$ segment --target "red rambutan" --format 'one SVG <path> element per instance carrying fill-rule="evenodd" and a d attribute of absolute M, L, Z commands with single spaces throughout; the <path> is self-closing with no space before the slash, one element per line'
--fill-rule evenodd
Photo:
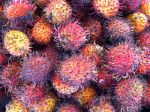
<path fill-rule="evenodd" d="M 78 49 L 82 46 L 81 45 L 85 44 L 85 43 L 87 40 L 87 35 L 88 35 L 85 29 L 80 25 L 79 24 L 76 20 L 75 22 L 67 22 L 67 23 L 56 30 L 56 34 L 54 40 L 57 44 L 57 45 L 62 47 L 63 49 L 68 50 L 73 50 Z"/>

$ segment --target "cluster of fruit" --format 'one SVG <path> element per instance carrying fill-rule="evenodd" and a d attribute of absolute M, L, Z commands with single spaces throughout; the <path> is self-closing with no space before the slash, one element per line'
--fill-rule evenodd
<path fill-rule="evenodd" d="M 150 21 L 150 0 L 0 0 L 0 87 L 0 112 L 139 112 L 150 106 Z"/>

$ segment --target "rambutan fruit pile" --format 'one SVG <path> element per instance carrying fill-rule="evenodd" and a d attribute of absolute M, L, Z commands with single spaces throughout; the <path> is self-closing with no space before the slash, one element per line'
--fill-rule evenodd
<path fill-rule="evenodd" d="M 150 0 L 0 0 L 0 112 L 150 112 Z"/>

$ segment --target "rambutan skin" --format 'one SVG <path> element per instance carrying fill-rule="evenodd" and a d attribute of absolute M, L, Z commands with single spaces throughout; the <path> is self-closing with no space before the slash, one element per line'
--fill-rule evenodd
<path fill-rule="evenodd" d="M 51 23 L 55 24 L 59 24 L 65 21 L 70 18 L 72 13 L 72 9 L 68 3 L 64 0 L 54 0 L 50 1 L 46 8 L 43 10 L 47 13 L 45 14 L 47 18 L 48 18 Z"/>
<path fill-rule="evenodd" d="M 35 3 L 40 6 L 45 6 L 52 0 L 35 0 Z"/>
<path fill-rule="evenodd" d="M 71 86 L 67 84 L 61 80 L 59 78 L 57 74 L 55 72 L 55 74 L 52 79 L 51 82 L 52 80 L 52 84 L 53 86 L 59 94 L 65 95 L 69 95 L 75 92 L 79 89 L 79 86 Z"/>
<path fill-rule="evenodd" d="M 26 0 L 11 0 L 13 1 L 8 4 L 6 4 L 6 6 L 4 10 L 4 14 L 6 17 L 6 18 L 10 19 L 14 19 L 25 16 L 26 15 L 29 13 L 33 12 L 35 8 L 35 7 Z"/>
<path fill-rule="evenodd" d="M 146 47 L 150 49 L 150 32 L 148 32 L 150 31 L 139 34 L 139 36 L 137 38 L 137 45 L 140 47 Z"/>
<path fill-rule="evenodd" d="M 130 41 L 134 40 L 132 38 L 132 30 L 129 24 L 129 22 L 122 18 L 118 18 L 114 17 L 115 18 L 111 18 L 106 24 L 106 29 L 105 34 L 108 38 L 110 42 L 115 42 L 113 41 L 118 42 L 120 42 L 122 40 L 126 41 Z"/>
<path fill-rule="evenodd" d="M 99 44 L 89 44 L 91 43 L 87 44 L 82 48 L 81 52 L 84 56 L 88 56 L 89 57 L 93 60 L 96 60 L 97 66 L 100 62 L 102 57 L 103 51 L 103 47 L 98 45 Z"/>
<path fill-rule="evenodd" d="M 12 92 L 11 97 L 14 99 L 21 99 L 21 100 L 26 106 L 30 106 L 32 104 L 37 102 L 42 98 L 43 98 L 45 94 L 44 87 L 40 86 L 37 86 L 36 84 L 36 86 L 32 84 L 22 83 L 21 86 L 17 86 Z"/>
<path fill-rule="evenodd" d="M 136 47 L 134 47 L 128 44 L 121 44 L 117 46 L 116 46 L 112 48 L 111 48 L 107 51 L 106 52 L 105 58 L 107 62 L 106 63 L 106 67 L 107 69 L 115 74 L 122 75 L 126 75 L 130 73 L 133 73 L 136 69 L 139 63 L 139 57 L 137 52 L 136 51 Z"/>
<path fill-rule="evenodd" d="M 150 17 L 150 1 L 148 0 L 141 0 L 140 8 L 141 12 L 142 12 L 149 17 Z"/>
<path fill-rule="evenodd" d="M 9 63 L 4 67 L 0 77 L 0 83 L 6 88 L 8 88 L 8 91 L 11 92 L 12 92 L 13 89 L 16 88 L 16 87 L 18 84 L 21 78 L 20 79 L 20 75 L 21 65 L 17 62 L 12 62 L 10 63 Z"/>
<path fill-rule="evenodd" d="M 143 105 L 146 107 L 148 107 L 150 104 L 150 84 L 148 83 L 146 88 L 145 89 L 142 100 Z"/>
<path fill-rule="evenodd" d="M 56 52 L 56 48 L 52 46 L 49 46 L 47 47 L 41 52 L 44 57 L 45 57 L 51 62 L 52 70 L 56 70 L 59 64 L 60 64 L 60 60 L 57 50 Z"/>
<path fill-rule="evenodd" d="M 102 25 L 101 24 L 98 20 L 91 18 L 89 19 L 86 21 L 85 20 L 84 26 L 89 32 L 90 33 L 90 37 L 94 40 L 95 40 L 95 41 L 99 39 L 99 35 L 100 37 L 102 33 Z"/>
<path fill-rule="evenodd" d="M 128 107 L 132 107 L 136 106 L 140 104 L 144 93 L 145 85 L 146 85 L 145 81 L 141 80 L 137 78 L 132 78 L 131 76 L 131 78 L 123 80 L 119 82 L 115 89 L 116 98 L 118 102 L 120 102 L 123 106 Z"/>
<path fill-rule="evenodd" d="M 148 21 L 148 19 L 144 13 L 139 12 L 135 12 L 135 13 L 128 15 L 127 19 L 129 20 L 130 25 L 134 32 L 135 31 L 137 33 L 138 33 L 142 32 L 145 28 L 149 26 Z"/>
<path fill-rule="evenodd" d="M 64 25 L 60 27 L 62 28 L 58 28 L 55 33 L 56 33 L 54 40 L 56 42 L 57 46 L 61 46 L 64 50 L 75 50 L 80 48 L 81 46 L 81 45 L 85 44 L 85 43 L 88 39 L 88 34 L 86 30 L 80 25 L 79 26 L 79 22 L 77 21 L 73 22 L 68 22 Z"/>
<path fill-rule="evenodd" d="M 104 14 L 104 17 L 108 18 L 116 15 L 119 9 L 119 1 L 117 0 L 93 0 L 93 4 L 92 2 L 94 8 L 97 12 L 102 14 L 103 16 Z"/>
<path fill-rule="evenodd" d="M 52 36 L 52 26 L 48 23 L 43 20 L 40 20 L 36 23 L 35 24 L 32 30 L 32 36 L 35 41 L 41 44 L 46 44 L 51 40 Z"/>
<path fill-rule="evenodd" d="M 103 96 L 99 97 L 93 100 L 93 101 L 89 106 L 89 111 L 87 112 L 116 112 L 115 108 L 113 106 L 109 100 L 110 99 L 106 97 L 108 96 Z"/>
<path fill-rule="evenodd" d="M 69 103 L 65 103 L 61 104 L 57 109 L 56 112 L 80 112 L 77 106 L 77 105 Z"/>
<path fill-rule="evenodd" d="M 4 53 L 0 53 L 0 65 L 5 61 L 6 57 Z"/>
<path fill-rule="evenodd" d="M 96 98 L 97 94 L 95 90 L 92 86 L 86 86 L 82 88 L 77 91 L 78 92 L 73 93 L 73 98 L 78 101 L 79 101 L 82 106 L 86 108 L 87 106 L 88 108 L 88 104 L 90 104 L 93 99 Z"/>
<path fill-rule="evenodd" d="M 49 73 L 51 70 L 51 64 L 49 60 L 45 57 L 41 56 L 38 54 L 34 54 L 32 55 L 33 54 L 29 55 L 27 58 L 26 56 L 22 64 L 22 68 L 21 73 L 22 71 L 21 75 L 23 76 L 23 79 L 29 82 L 31 82 L 35 84 L 43 84 L 47 81 L 49 74 Z"/>
<path fill-rule="evenodd" d="M 6 112 L 28 112 L 26 107 L 23 103 L 22 101 L 18 100 L 14 99 L 16 100 L 12 100 L 9 104 L 6 105 Z"/>
<path fill-rule="evenodd" d="M 145 75 L 150 72 L 150 49 L 148 48 L 142 48 L 140 52 L 139 53 L 140 59 L 138 67 L 136 71 L 136 73 L 140 74 L 144 74 Z"/>
<path fill-rule="evenodd" d="M 121 7 L 127 12 L 132 12 L 137 10 L 140 5 L 141 1 L 142 0 L 120 0 Z"/>
<path fill-rule="evenodd" d="M 90 58 L 80 55 L 78 56 L 73 56 L 67 59 L 63 62 L 62 63 L 60 67 L 57 72 L 58 72 L 58 77 L 59 75 L 60 79 L 67 83 L 71 85 L 80 85 L 85 83 L 92 79 L 96 78 L 97 72 L 97 67 L 95 61 L 91 60 L 90 59 Z"/>
<path fill-rule="evenodd" d="M 98 72 L 99 70 L 98 75 L 96 81 L 97 85 L 102 89 L 107 89 L 112 86 L 112 85 L 114 81 L 114 80 L 111 76 L 111 74 L 107 73 L 109 72 L 105 70 L 101 67 L 99 67 Z"/>
<path fill-rule="evenodd" d="M 29 108 L 31 108 L 29 109 L 37 112 L 53 112 L 54 109 L 57 103 L 57 97 L 52 93 L 48 93 L 50 94 L 46 95 L 38 101 L 35 103 L 31 104 Z"/>
<path fill-rule="evenodd" d="M 4 48 L 12 55 L 16 56 L 20 57 L 18 56 L 23 56 L 29 53 L 30 51 L 30 43 L 29 39 L 26 34 L 20 31 L 16 30 L 10 30 L 6 32 L 4 36 L 3 43 L 4 41 Z"/>

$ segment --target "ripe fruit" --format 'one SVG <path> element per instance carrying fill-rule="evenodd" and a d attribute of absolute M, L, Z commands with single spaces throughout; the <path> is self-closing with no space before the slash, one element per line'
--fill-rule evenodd
<path fill-rule="evenodd" d="M 56 111 L 57 112 L 80 112 L 77 106 L 77 105 L 69 103 L 64 103 L 60 105 Z"/>
<path fill-rule="evenodd" d="M 144 14 L 140 12 L 136 12 L 134 13 L 129 15 L 127 18 L 130 22 L 131 28 L 137 33 L 142 32 L 148 25 L 149 27 L 148 20 L 148 19 L 145 14 Z"/>
<path fill-rule="evenodd" d="M 52 36 L 52 26 L 46 22 L 42 20 L 40 20 L 36 23 L 35 24 L 32 30 L 32 36 L 35 41 L 41 44 L 46 44 L 51 40 Z"/>
<path fill-rule="evenodd" d="M 87 44 L 82 48 L 82 53 L 84 56 L 88 56 L 89 57 L 93 60 L 96 60 L 96 63 L 99 64 L 101 59 L 103 49 L 104 48 L 96 44 L 89 44 L 91 43 Z"/>
<path fill-rule="evenodd" d="M 29 55 L 30 56 L 24 58 L 24 60 L 22 64 L 22 71 L 21 75 L 23 76 L 23 79 L 29 82 L 31 82 L 35 84 L 44 84 L 48 79 L 49 72 L 51 71 L 51 63 L 46 57 L 42 56 L 41 56 L 38 54 L 33 54 Z"/>
<path fill-rule="evenodd" d="M 146 48 L 143 48 L 140 53 L 140 61 L 137 69 L 137 73 L 140 74 L 145 74 L 149 72 L 150 72 L 150 49 Z"/>
<path fill-rule="evenodd" d="M 62 25 L 60 29 L 59 27 L 56 31 L 55 39 L 54 40 L 59 48 L 60 45 L 64 50 L 75 50 L 80 48 L 81 46 L 81 45 L 85 44 L 85 43 L 87 40 L 87 35 L 88 35 L 87 33 L 82 26 L 81 27 L 77 21 L 73 22 L 70 22 L 66 23 L 63 27 Z"/>
<path fill-rule="evenodd" d="M 5 33 L 3 43 L 4 41 L 4 47 L 11 55 L 18 56 L 23 56 L 27 54 L 30 50 L 30 43 L 29 39 L 26 34 L 20 31 L 16 30 L 9 30 L 9 31 Z"/>
<path fill-rule="evenodd" d="M 105 58 L 107 62 L 106 62 L 107 64 L 106 65 L 107 69 L 115 74 L 117 74 L 121 76 L 126 75 L 127 75 L 134 72 L 136 70 L 137 66 L 139 63 L 139 58 L 137 53 L 134 47 L 130 45 L 126 44 L 121 44 L 119 45 L 109 49 L 106 53 Z"/>
<path fill-rule="evenodd" d="M 88 106 L 89 103 L 90 105 L 90 103 L 97 95 L 97 94 L 93 87 L 91 86 L 87 86 L 85 87 L 84 87 L 73 94 L 74 99 L 80 102 L 80 104 L 84 107 Z"/>
<path fill-rule="evenodd" d="M 44 11 L 46 12 L 46 16 L 49 20 L 51 22 L 54 24 L 59 24 L 65 21 L 71 17 L 72 11 L 72 10 L 69 4 L 64 0 L 53 0 L 52 2 L 51 0 L 47 6 Z"/>
<path fill-rule="evenodd" d="M 146 15 L 150 17 L 150 1 L 148 0 L 141 0 L 141 2 L 140 6 L 141 12 L 142 12 Z"/>
<path fill-rule="evenodd" d="M 149 106 L 150 104 L 150 84 L 147 84 L 147 87 L 145 89 L 142 101 L 143 101 L 144 105 L 145 106 Z"/>
<path fill-rule="evenodd" d="M 138 46 L 142 47 L 146 47 L 150 49 L 150 32 L 146 32 L 139 34 L 139 35 L 137 39 L 137 42 Z"/>
<path fill-rule="evenodd" d="M 21 99 L 23 103 L 27 106 L 28 106 L 36 102 L 38 102 L 42 97 L 43 99 L 44 93 L 45 95 L 44 88 L 43 87 L 37 86 L 30 84 L 23 83 L 21 86 L 16 86 L 18 87 L 13 90 L 12 98 L 14 98 Z"/>
<path fill-rule="evenodd" d="M 92 18 L 91 18 L 89 19 L 84 23 L 84 27 L 87 28 L 87 29 L 89 32 L 92 39 L 96 41 L 96 39 L 97 41 L 102 32 L 102 26 L 100 22 L 99 21 Z"/>
<path fill-rule="evenodd" d="M 57 100 L 56 96 L 52 95 L 54 94 L 50 94 L 43 97 L 43 98 L 36 103 L 35 103 L 31 105 L 30 104 L 30 109 L 35 112 L 53 112 L 55 106 L 57 102 Z"/>
<path fill-rule="evenodd" d="M 127 79 L 120 81 L 118 85 L 116 86 L 115 91 L 117 101 L 126 109 L 126 108 L 133 109 L 133 112 L 138 109 L 141 103 L 142 98 L 143 96 L 145 85 L 144 81 L 139 80 L 141 79 L 135 78 L 131 78 Z"/>
<path fill-rule="evenodd" d="M 119 1 L 117 0 L 93 0 L 93 6 L 95 10 L 99 13 L 101 13 L 104 17 L 108 18 L 116 15 L 119 9 Z"/>
<path fill-rule="evenodd" d="M 52 79 L 52 84 L 53 86 L 59 94 L 65 95 L 69 95 L 75 92 L 79 89 L 79 86 L 71 86 L 67 84 L 61 80 L 59 78 L 57 75 L 58 74 L 55 74 Z"/>
<path fill-rule="evenodd" d="M 96 81 L 98 86 L 102 89 L 107 89 L 112 86 L 113 81 L 114 81 L 110 74 L 108 74 L 106 70 L 102 69 L 102 67 L 99 67 L 99 70 L 98 75 Z"/>
<path fill-rule="evenodd" d="M 0 52 L 0 65 L 5 61 L 6 57 L 4 53 Z"/>
<path fill-rule="evenodd" d="M 95 61 L 89 59 L 91 58 L 80 55 L 78 56 L 75 56 L 77 55 L 73 56 L 67 59 L 63 62 L 62 63 L 59 70 L 58 71 L 58 75 L 60 78 L 62 80 L 67 83 L 71 85 L 76 85 L 78 86 L 87 82 L 90 80 L 95 78 L 96 76 L 97 71 L 95 70 L 97 69 Z"/>
<path fill-rule="evenodd" d="M 131 39 L 132 30 L 131 29 L 129 23 L 125 20 L 121 18 L 113 18 L 107 23 L 106 28 L 106 35 L 109 36 L 109 41 L 118 41 L 122 39 L 127 40 L 125 41 L 130 41 Z"/>
<path fill-rule="evenodd" d="M 108 101 L 107 97 L 103 96 L 100 97 L 95 99 L 92 103 L 93 104 L 90 104 L 89 112 L 115 112 L 115 110 L 112 104 Z"/>
<path fill-rule="evenodd" d="M 13 1 L 8 4 L 6 4 L 6 6 L 4 10 L 4 15 L 9 19 L 14 19 L 25 16 L 28 14 L 32 14 L 34 11 L 34 6 L 27 1 L 28 0 L 11 0 Z"/>
<path fill-rule="evenodd" d="M 18 84 L 20 80 L 20 71 L 21 67 L 19 63 L 16 62 L 12 62 L 10 63 L 4 67 L 2 72 L 0 76 L 0 81 L 1 79 L 0 83 L 6 88 L 8 88 L 8 91 L 12 92 L 12 91 Z"/>
<path fill-rule="evenodd" d="M 24 102 L 22 102 L 19 100 L 15 100 L 17 99 L 13 100 L 8 104 L 6 106 L 6 112 L 28 112 L 27 109 L 23 103 Z"/>
<path fill-rule="evenodd" d="M 57 69 L 57 68 L 59 64 L 59 57 L 58 53 L 55 48 L 56 47 L 50 46 L 46 47 L 42 52 L 42 55 L 48 59 L 51 63 L 52 69 L 53 70 Z"/>
<path fill-rule="evenodd" d="M 141 0 L 120 0 L 120 4 L 123 5 L 121 7 L 127 12 L 132 12 L 137 10 L 140 4 Z"/>
<path fill-rule="evenodd" d="M 35 0 L 35 3 L 40 6 L 45 6 L 51 1 L 49 0 Z"/>

